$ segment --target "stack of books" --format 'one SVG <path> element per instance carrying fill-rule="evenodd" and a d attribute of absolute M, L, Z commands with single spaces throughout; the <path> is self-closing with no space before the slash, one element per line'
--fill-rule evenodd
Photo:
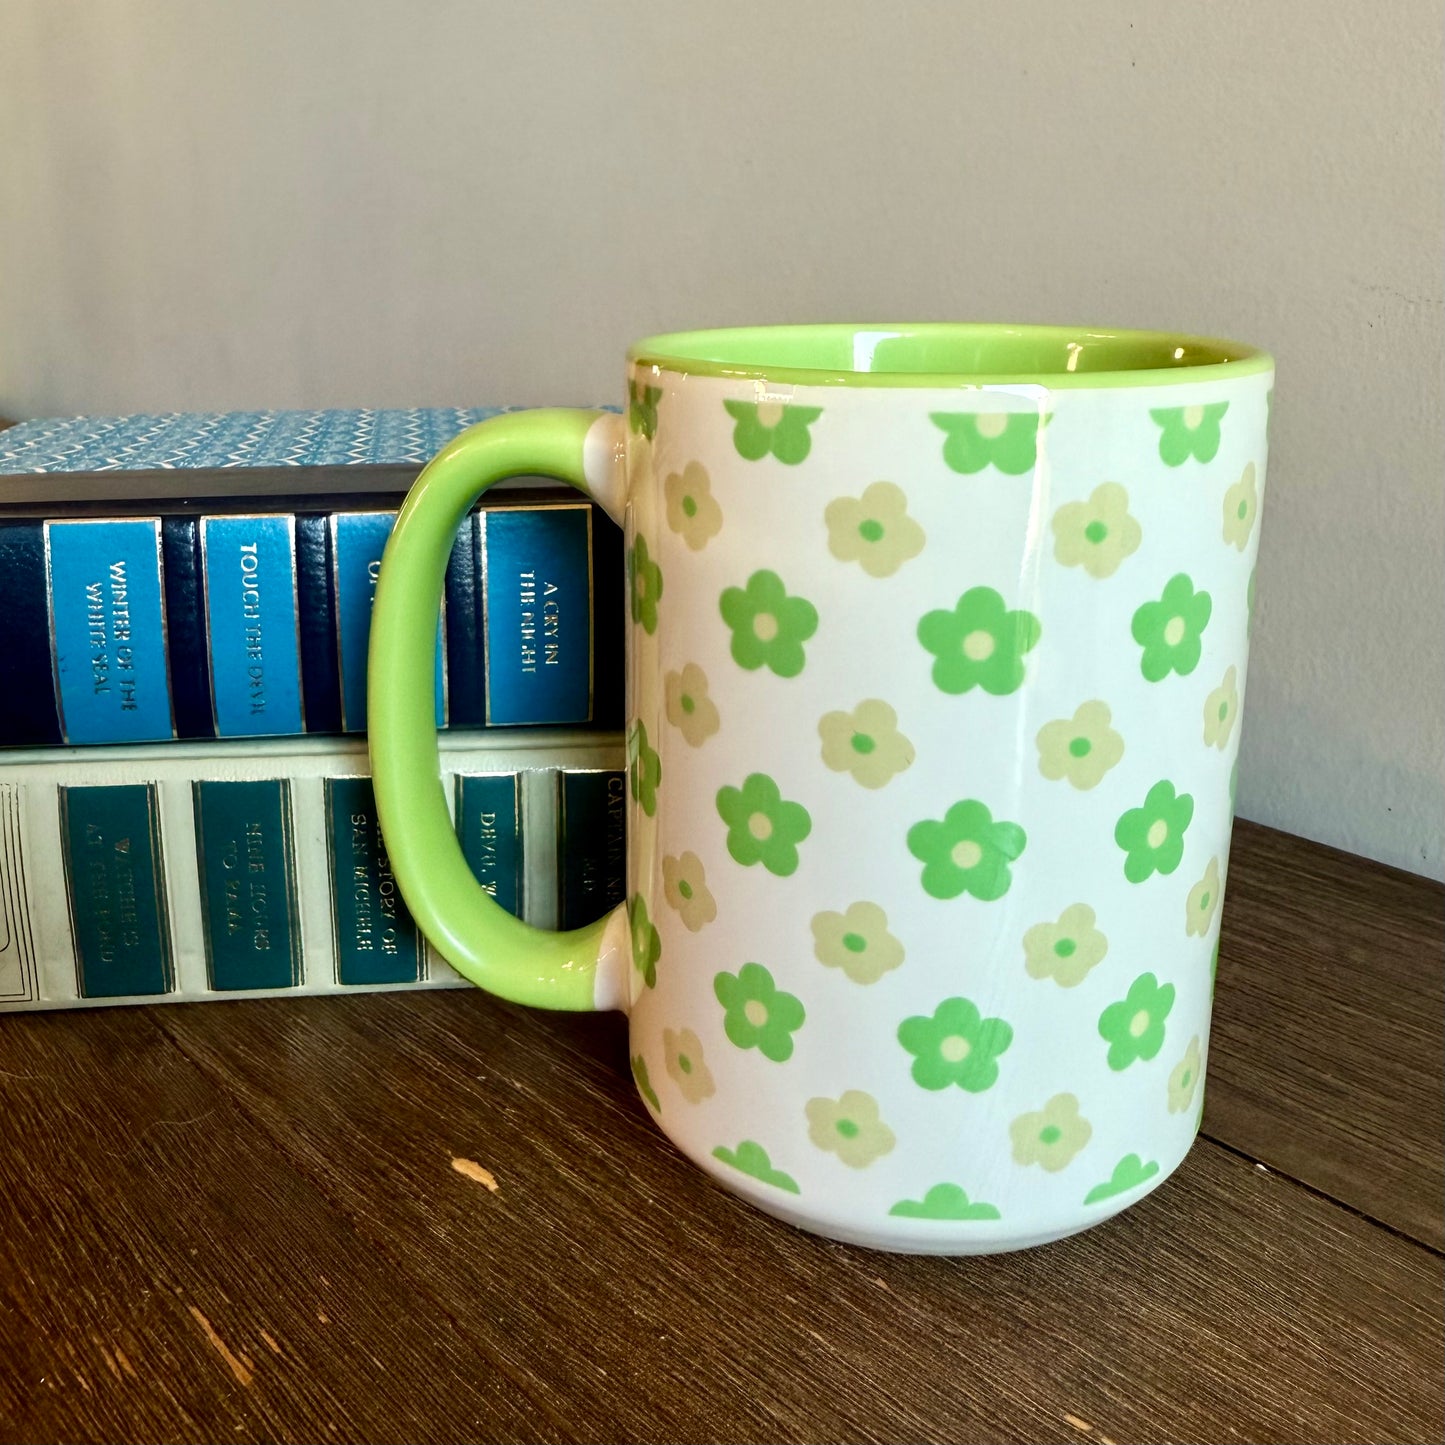
<path fill-rule="evenodd" d="M 420 937 L 395 888 L 377 823 L 364 742 L 370 610 L 383 549 L 405 490 L 446 441 L 495 410 L 423 409 L 92 417 L 31 421 L 0 432 L 0 890 L 0 1010 L 458 984 L 460 980 Z M 593 504 L 551 481 L 517 479 L 490 490 L 460 532 L 450 560 L 437 640 L 436 707 L 445 780 L 463 850 L 479 879 L 501 906 L 542 926 L 581 926 L 623 897 L 622 548 L 619 531 Z"/>

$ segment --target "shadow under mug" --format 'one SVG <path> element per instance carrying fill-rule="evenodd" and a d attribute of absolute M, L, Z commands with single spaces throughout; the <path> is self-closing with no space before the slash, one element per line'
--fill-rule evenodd
<path fill-rule="evenodd" d="M 430 463 L 408 497 L 386 550 L 375 600 L 369 669 L 370 747 L 380 822 L 401 895 L 431 944 L 463 975 L 504 998 L 549 1008 L 626 1010 L 640 1099 L 676 1145 L 725 1187 L 798 1226 L 872 1247 L 966 1255 L 1036 1245 L 1097 1223 L 1148 1193 L 1179 1165 L 1198 1130 L 1244 686 L 1274 363 L 1253 347 L 1169 334 L 1017 326 L 828 324 L 657 336 L 629 353 L 625 413 L 541 410 L 499 416 L 459 436 Z M 505 477 L 542 473 L 577 486 L 624 527 L 627 569 L 628 900 L 589 928 L 549 934 L 509 916 L 488 897 L 463 860 L 441 785 L 433 709 L 434 640 L 447 560 L 459 524 L 485 488 Z"/>

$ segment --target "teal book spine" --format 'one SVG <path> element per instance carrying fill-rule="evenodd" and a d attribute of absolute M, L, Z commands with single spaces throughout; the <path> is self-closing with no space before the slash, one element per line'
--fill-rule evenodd
<path fill-rule="evenodd" d="M 559 925 L 564 929 L 579 927 L 593 921 L 626 898 L 626 773 L 618 769 L 562 769 L 557 779 L 557 860 Z"/>
<path fill-rule="evenodd" d="M 458 775 L 455 785 L 455 815 L 456 829 L 466 860 L 483 888 L 506 911 L 520 918 L 523 914 L 525 874 L 522 840 L 522 800 L 520 775 L 513 773 Z"/>
<path fill-rule="evenodd" d="M 325 780 L 325 791 L 332 894 L 332 928 L 335 945 L 336 980 L 342 984 L 389 984 L 417 982 L 423 977 L 425 959 L 418 930 L 404 904 L 389 863 L 381 833 L 370 777 L 339 777 Z"/>
<path fill-rule="evenodd" d="M 173 986 L 172 954 L 156 790 L 150 783 L 61 787 L 59 797 L 66 886 L 74 936 L 79 994 L 83 997 L 148 996 L 166 994 Z"/>
<path fill-rule="evenodd" d="M 301 938 L 295 869 L 289 780 L 282 778 L 249 780 L 197 780 L 193 786 L 194 822 L 208 984 L 216 992 L 293 988 L 302 978 Z"/>

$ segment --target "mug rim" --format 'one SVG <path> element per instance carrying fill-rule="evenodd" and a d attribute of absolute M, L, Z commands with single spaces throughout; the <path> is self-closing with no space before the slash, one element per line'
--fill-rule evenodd
<path fill-rule="evenodd" d="M 1217 338 L 1150 330 L 1024 324 L 931 322 L 927 323 L 835 323 L 717 328 L 658 334 L 635 343 L 627 353 L 629 365 L 684 375 L 818 387 L 971 389 L 1028 385 L 1049 389 L 1108 389 L 1227 381 L 1273 373 L 1274 359 L 1260 348 Z"/>

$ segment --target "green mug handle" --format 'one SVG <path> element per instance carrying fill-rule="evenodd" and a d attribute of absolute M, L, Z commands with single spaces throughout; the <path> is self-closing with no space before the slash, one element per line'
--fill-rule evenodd
<path fill-rule="evenodd" d="M 613 454 L 596 461 L 619 495 L 606 497 L 587 485 L 585 461 L 589 434 L 604 412 L 540 409 L 498 416 L 462 432 L 427 465 L 408 494 L 385 550 L 374 599 L 369 647 L 367 694 L 369 746 L 378 817 L 394 877 L 411 914 L 427 939 L 459 973 L 485 989 L 513 1002 L 555 1009 L 587 1010 L 620 1006 L 619 963 L 628 939 L 625 905 L 581 929 L 557 933 L 539 929 L 508 914 L 483 889 L 464 858 L 445 800 L 434 714 L 435 638 L 447 564 L 458 528 L 481 493 L 499 480 L 516 475 L 550 475 L 580 489 L 620 517 L 620 468 Z"/>

